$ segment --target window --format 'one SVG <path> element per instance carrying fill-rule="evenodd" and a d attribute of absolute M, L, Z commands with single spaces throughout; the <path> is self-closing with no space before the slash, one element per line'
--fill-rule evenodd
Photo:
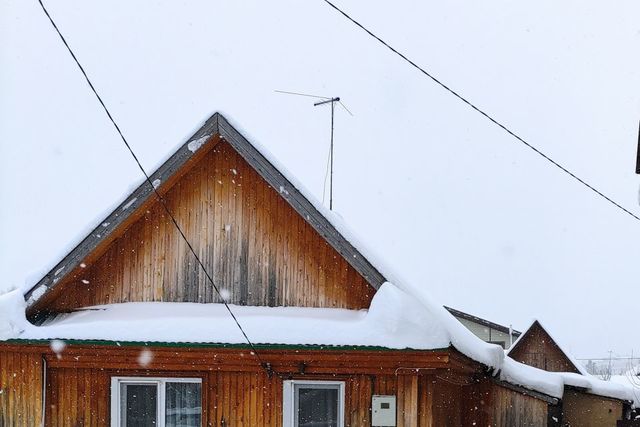
<path fill-rule="evenodd" d="M 200 427 L 202 410 L 201 399 L 201 378 L 165 378 L 137 377 L 112 377 L 111 384 L 111 427 Z"/>
<path fill-rule="evenodd" d="M 344 382 L 330 381 L 305 381 L 293 380 L 284 382 L 283 399 L 283 427 L 344 427 Z"/>

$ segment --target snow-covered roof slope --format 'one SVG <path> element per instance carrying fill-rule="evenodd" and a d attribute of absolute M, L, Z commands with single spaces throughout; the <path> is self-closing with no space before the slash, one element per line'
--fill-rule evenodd
<path fill-rule="evenodd" d="M 633 402 L 634 407 L 640 404 L 640 391 L 628 385 L 601 380 L 593 376 L 573 373 L 557 372 L 549 372 L 520 363 L 506 356 L 499 375 L 501 380 L 555 397 L 562 398 L 565 387 L 571 387 L 578 388 L 585 392 L 601 396 Z"/>

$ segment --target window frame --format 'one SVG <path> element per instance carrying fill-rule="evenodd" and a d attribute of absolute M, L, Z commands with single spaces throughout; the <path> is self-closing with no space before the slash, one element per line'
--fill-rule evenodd
<path fill-rule="evenodd" d="M 296 427 L 296 398 L 295 394 L 296 390 L 296 386 L 310 386 L 312 389 L 314 385 L 327 386 L 337 386 L 338 390 L 338 427 L 344 427 L 345 397 L 345 381 L 309 380 L 287 380 L 283 382 L 283 427 Z"/>
<path fill-rule="evenodd" d="M 166 383 L 192 383 L 201 385 L 201 426 L 202 424 L 203 410 L 202 399 L 203 395 L 202 382 L 202 378 L 194 377 L 155 377 L 133 376 L 111 376 L 111 408 L 110 412 L 111 420 L 110 427 L 124 427 L 120 425 L 121 413 L 120 396 L 121 384 L 144 385 L 156 385 L 157 396 L 156 401 L 156 415 L 158 422 L 158 427 L 165 427 L 166 405 Z"/>

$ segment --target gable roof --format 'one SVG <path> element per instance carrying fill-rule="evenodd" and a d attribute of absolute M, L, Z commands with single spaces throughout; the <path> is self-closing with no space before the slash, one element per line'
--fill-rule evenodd
<path fill-rule="evenodd" d="M 278 190 L 280 194 L 293 209 L 314 229 L 376 290 L 387 280 L 328 218 L 328 214 L 323 207 L 311 201 L 299 184 L 280 167 L 275 166 L 275 161 L 263 150 L 258 149 L 239 132 L 219 113 L 215 113 L 206 121 L 204 125 L 149 177 L 154 187 L 164 190 L 163 185 L 182 173 L 187 169 L 204 145 L 212 140 L 223 140 L 229 143 L 240 155 L 269 185 Z M 144 181 L 70 252 L 33 286 L 24 294 L 28 311 L 32 311 L 36 304 L 82 265 L 84 260 L 100 246 L 107 242 L 130 224 L 131 218 L 146 203 L 157 197 L 148 182 Z"/>
<path fill-rule="evenodd" d="M 516 352 L 519 347 L 521 347 L 526 340 L 533 332 L 537 328 L 541 329 L 544 334 L 546 334 L 550 342 L 557 347 L 557 348 L 577 372 L 582 375 L 589 375 L 585 368 L 569 353 L 565 351 L 559 343 L 549 332 L 547 328 L 545 328 L 539 320 L 535 319 L 522 335 L 517 339 L 508 351 L 506 355 L 511 355 Z"/>

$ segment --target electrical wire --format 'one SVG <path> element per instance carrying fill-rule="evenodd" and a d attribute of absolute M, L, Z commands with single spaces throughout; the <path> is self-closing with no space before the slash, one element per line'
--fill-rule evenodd
<path fill-rule="evenodd" d="M 405 55 L 397 50 L 367 28 L 338 7 L 329 0 L 322 0 L 346 18 L 401 58 L 444 89 L 474 110 L 499 127 L 507 133 L 546 160 L 605 200 L 640 222 L 640 217 L 615 201 L 556 161 L 511 130 L 505 125 L 468 100 L 456 91 L 451 88 L 410 59 Z"/>
<path fill-rule="evenodd" d="M 239 329 L 251 349 L 251 353 L 255 356 L 261 367 L 265 369 L 269 375 L 274 372 L 270 367 L 270 364 L 265 363 L 260 356 L 255 346 L 250 339 L 218 288 L 210 274 L 197 254 L 161 195 L 153 184 L 149 176 L 105 104 L 92 83 L 87 74 L 46 8 L 42 0 L 38 0 L 42 9 L 83 75 L 86 81 L 91 89 L 131 155 L 144 176 L 147 182 L 161 204 L 190 251 L 193 255 L 209 281 L 222 301 L 226 309 Z"/>

